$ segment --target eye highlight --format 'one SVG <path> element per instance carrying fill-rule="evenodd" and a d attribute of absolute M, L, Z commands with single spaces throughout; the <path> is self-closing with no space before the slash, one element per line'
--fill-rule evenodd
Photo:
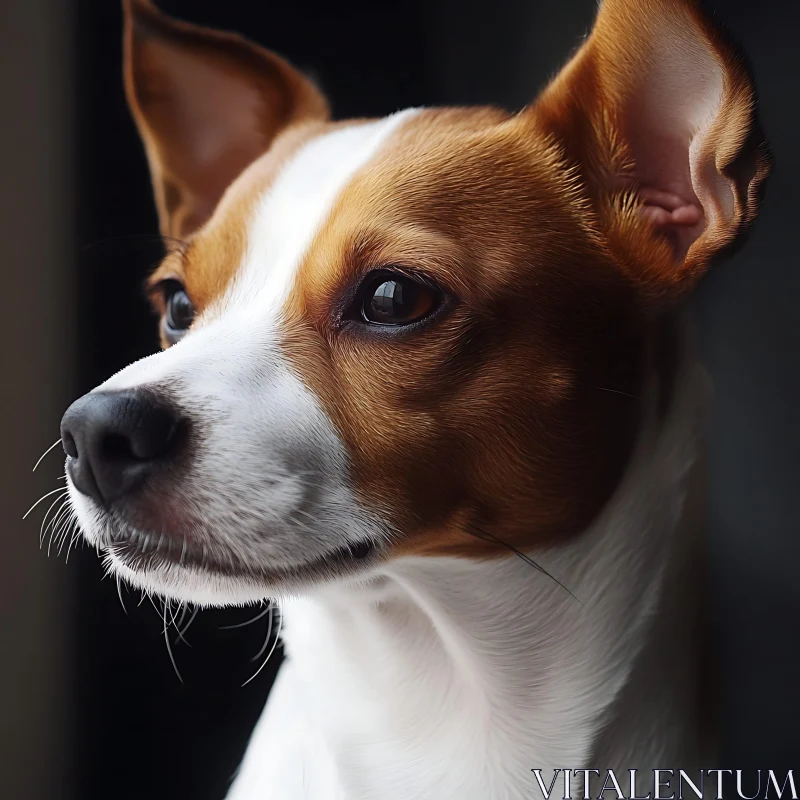
<path fill-rule="evenodd" d="M 398 272 L 385 271 L 366 282 L 360 296 L 359 321 L 374 325 L 385 326 L 404 326 L 420 321 L 434 313 L 440 306 L 443 299 L 441 291 L 429 284 L 420 280 Z"/>
<path fill-rule="evenodd" d="M 186 291 L 180 282 L 174 280 L 164 281 L 161 287 L 164 297 L 165 309 L 162 323 L 165 336 L 171 345 L 183 337 L 193 321 L 195 314 L 195 309 Z"/>

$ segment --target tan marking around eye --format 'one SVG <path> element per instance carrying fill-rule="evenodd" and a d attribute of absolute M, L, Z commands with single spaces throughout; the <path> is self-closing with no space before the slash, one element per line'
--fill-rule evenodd
<path fill-rule="evenodd" d="M 394 553 L 457 554 L 473 557 L 509 554 L 492 536 L 520 549 L 542 546 L 576 534 L 587 526 L 619 481 L 637 426 L 641 358 L 638 309 L 630 284 L 616 271 L 594 236 L 591 217 L 579 203 L 546 138 L 536 140 L 516 119 L 491 111 L 427 111 L 403 127 L 372 162 L 345 189 L 307 254 L 285 308 L 284 351 L 338 428 L 350 455 L 352 477 L 362 504 L 383 514 L 399 533 Z M 412 266 L 452 290 L 462 302 L 427 331 L 407 337 L 376 336 L 361 327 L 338 329 L 333 321 L 342 293 L 371 269 L 389 264 Z M 624 394 L 593 388 L 610 383 Z"/>
<path fill-rule="evenodd" d="M 153 287 L 160 281 L 171 278 L 182 282 L 199 315 L 225 293 L 234 275 L 243 267 L 246 254 L 248 233 L 257 204 L 269 190 L 281 169 L 306 142 L 332 128 L 334 124 L 315 122 L 293 127 L 283 133 L 268 152 L 249 167 L 227 190 L 209 221 L 164 259 L 148 281 L 148 286 Z M 155 294 L 154 303 L 159 313 L 164 311 Z"/>

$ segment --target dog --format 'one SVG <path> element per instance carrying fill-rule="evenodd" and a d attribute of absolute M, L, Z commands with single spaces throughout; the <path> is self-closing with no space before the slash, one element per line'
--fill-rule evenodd
<path fill-rule="evenodd" d="M 538 796 L 534 772 L 565 778 L 564 792 L 584 796 L 580 769 L 700 768 L 714 765 L 714 725 L 703 680 L 703 438 L 709 385 L 695 355 L 683 301 L 711 265 L 740 244 L 757 213 L 771 157 L 755 115 L 755 86 L 738 50 L 693 0 L 602 0 L 591 34 L 536 100 L 517 113 L 488 108 L 412 108 L 381 119 L 333 121 L 321 90 L 286 60 L 240 37 L 169 19 L 146 0 L 125 0 L 125 82 L 127 97 L 148 157 L 161 229 L 170 250 L 147 283 L 160 323 L 163 350 L 132 364 L 74 403 L 61 421 L 70 499 L 84 535 L 119 576 L 138 588 L 202 606 L 279 601 L 286 658 L 230 792 L 232 800 L 513 800 Z"/>

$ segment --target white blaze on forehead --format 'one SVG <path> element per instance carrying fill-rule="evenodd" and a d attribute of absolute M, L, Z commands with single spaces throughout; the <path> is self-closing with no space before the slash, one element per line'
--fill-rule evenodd
<path fill-rule="evenodd" d="M 242 263 L 231 286 L 222 298 L 199 317 L 186 338 L 164 351 L 142 359 L 118 373 L 98 388 L 109 390 L 159 382 L 182 375 L 191 375 L 193 387 L 199 395 L 202 386 L 208 388 L 209 376 L 253 372 L 264 358 L 281 361 L 275 346 L 277 330 L 273 320 L 290 292 L 297 269 L 339 196 L 358 171 L 366 167 L 394 132 L 421 110 L 408 109 L 379 120 L 345 127 L 312 139 L 293 156 L 258 202 L 247 232 L 247 244 Z"/>
<path fill-rule="evenodd" d="M 322 560 L 355 543 L 382 541 L 390 525 L 373 511 L 360 506 L 350 486 L 347 449 L 313 393 L 295 373 L 281 350 L 277 315 L 290 291 L 298 268 L 344 188 L 367 166 L 385 142 L 416 111 L 410 110 L 376 122 L 346 127 L 310 141 L 286 164 L 269 190 L 259 199 L 248 227 L 245 255 L 227 294 L 200 316 L 187 335 L 174 346 L 130 365 L 97 389 L 107 391 L 142 386 L 170 397 L 200 435 L 192 438 L 191 458 L 186 459 L 176 484 L 165 483 L 165 500 L 187 511 L 192 539 L 224 564 L 233 557 L 254 567 L 285 569 Z M 178 598 L 217 603 L 243 602 L 264 596 L 265 588 L 255 579 L 224 580 L 181 570 L 136 576 L 128 570 L 122 574 L 143 586 Z M 104 518 L 75 491 L 73 501 L 87 536 L 97 542 L 103 530 Z"/>
<path fill-rule="evenodd" d="M 226 309 L 246 306 L 256 299 L 259 313 L 274 312 L 280 308 L 289 294 L 296 272 L 316 234 L 332 209 L 337 198 L 359 170 L 365 167 L 391 135 L 418 110 L 408 109 L 377 121 L 346 127 L 311 140 L 293 157 L 258 203 L 248 230 L 248 242 L 243 264 L 224 300 Z"/>

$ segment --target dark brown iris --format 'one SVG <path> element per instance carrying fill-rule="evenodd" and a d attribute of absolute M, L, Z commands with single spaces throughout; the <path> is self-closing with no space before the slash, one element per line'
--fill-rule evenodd
<path fill-rule="evenodd" d="M 362 315 L 365 321 L 381 325 L 405 325 L 419 320 L 434 310 L 439 300 L 437 292 L 432 288 L 406 276 L 398 275 L 385 275 L 372 282 L 365 294 L 362 307 Z"/>

